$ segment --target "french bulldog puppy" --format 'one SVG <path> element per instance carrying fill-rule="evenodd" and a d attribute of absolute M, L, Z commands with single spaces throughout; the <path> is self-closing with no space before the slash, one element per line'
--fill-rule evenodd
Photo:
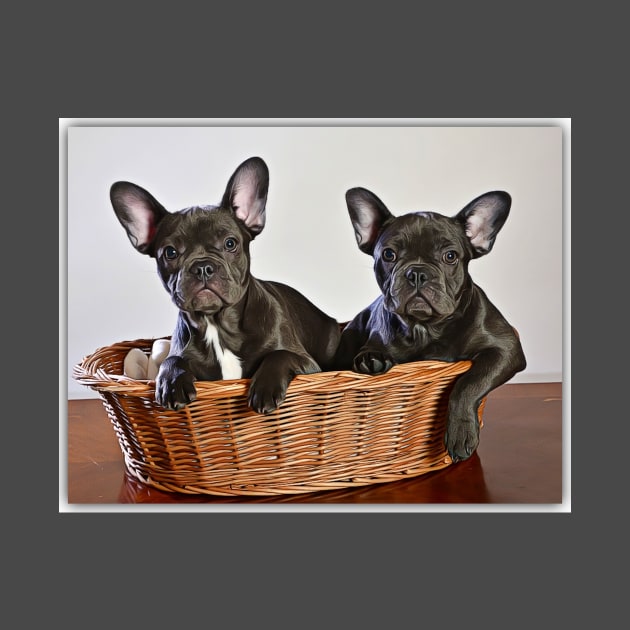
<path fill-rule="evenodd" d="M 263 159 L 252 157 L 241 164 L 231 176 L 219 205 L 202 205 L 169 212 L 146 189 L 122 180 L 111 185 L 110 196 L 114 211 L 136 251 L 155 258 L 160 279 L 179 311 L 167 358 L 161 363 L 156 379 L 156 402 L 168 409 L 181 409 L 196 399 L 195 380 L 251 378 L 247 403 L 258 413 L 271 413 L 284 401 L 287 388 L 295 375 L 317 372 L 330 367 L 340 335 L 339 325 L 296 290 L 281 283 L 255 279 L 250 270 L 250 243 L 264 229 L 269 179 L 268 169 Z"/>
<path fill-rule="evenodd" d="M 472 360 L 472 367 L 457 379 L 450 395 L 444 445 L 453 461 L 465 460 L 477 449 L 479 441 L 478 406 L 487 394 L 526 367 L 526 361 L 518 335 L 469 274 L 469 261 L 490 253 L 498 233 L 507 219 L 511 204 L 511 195 L 502 191 L 489 192 L 476 198 L 451 218 L 432 212 L 414 212 L 395 217 L 375 194 L 363 188 L 352 188 L 346 192 L 347 207 L 360 251 L 374 257 L 374 274 L 382 293 L 373 303 L 356 315 L 343 330 L 335 361 L 335 367 L 370 374 L 386 373 L 394 364 L 425 360 L 457 361 Z"/>

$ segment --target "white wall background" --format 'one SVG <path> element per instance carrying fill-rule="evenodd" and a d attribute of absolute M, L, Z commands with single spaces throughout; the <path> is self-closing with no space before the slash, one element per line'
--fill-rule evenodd
<path fill-rule="evenodd" d="M 349 187 L 364 186 L 379 196 L 395 215 L 414 210 L 434 210 L 451 216 L 480 193 L 500 188 L 512 194 L 512 211 L 490 254 L 469 264 L 472 276 L 520 333 L 529 366 L 511 382 L 562 381 L 563 293 L 563 140 L 568 148 L 571 131 L 560 121 L 526 121 L 520 124 L 483 126 L 457 121 L 448 126 L 429 126 L 423 121 L 404 122 L 406 126 L 348 121 L 345 126 L 321 126 L 307 121 L 300 126 L 273 126 L 273 120 L 233 127 L 213 121 L 200 121 L 197 127 L 183 121 L 138 122 L 116 127 L 116 121 L 86 122 L 76 119 L 60 123 L 60 167 L 61 269 L 67 276 L 67 321 L 67 372 L 67 395 L 69 399 L 97 397 L 95 393 L 72 379 L 72 366 L 96 349 L 118 341 L 171 335 L 177 313 L 157 276 L 154 260 L 133 250 L 109 202 L 109 188 L 115 180 L 129 180 L 149 190 L 169 211 L 201 203 L 219 203 L 230 175 L 243 160 L 256 154 L 267 162 L 270 172 L 266 228 L 252 244 L 252 271 L 259 279 L 274 279 L 294 286 L 340 322 L 349 320 L 376 297 L 378 289 L 372 274 L 372 259 L 357 249 L 343 196 Z"/>

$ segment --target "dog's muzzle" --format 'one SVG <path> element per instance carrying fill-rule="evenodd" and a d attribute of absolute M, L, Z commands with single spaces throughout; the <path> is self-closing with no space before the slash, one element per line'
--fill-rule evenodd
<path fill-rule="evenodd" d="M 439 273 L 428 264 L 415 263 L 400 269 L 390 288 L 390 301 L 394 311 L 405 318 L 409 317 L 423 321 L 429 318 L 440 317 L 450 314 L 453 308 L 452 302 L 445 293 L 439 278 Z"/>
<path fill-rule="evenodd" d="M 404 273 L 404 276 L 410 284 L 418 290 L 425 285 L 431 280 L 431 276 L 428 271 L 428 267 L 421 265 L 412 265 L 407 268 Z"/>
<path fill-rule="evenodd" d="M 203 283 L 211 277 L 215 272 L 217 265 L 208 259 L 200 260 L 193 262 L 189 269 L 189 273 L 201 283 Z"/>

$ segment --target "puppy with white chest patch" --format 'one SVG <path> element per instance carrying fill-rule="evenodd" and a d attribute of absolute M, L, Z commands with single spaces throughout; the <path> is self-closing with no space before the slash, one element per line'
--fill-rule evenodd
<path fill-rule="evenodd" d="M 472 361 L 472 367 L 457 379 L 450 395 L 445 437 L 446 448 L 453 461 L 465 460 L 476 450 L 479 440 L 478 407 L 487 394 L 526 367 L 525 357 L 517 333 L 468 273 L 469 262 L 491 251 L 497 234 L 507 219 L 511 203 L 510 195 L 502 191 L 494 191 L 477 197 L 452 218 L 433 212 L 411 213 L 395 217 L 378 197 L 364 188 L 352 188 L 346 194 L 347 207 L 360 250 L 374 257 L 374 273 L 382 294 L 369 306 L 363 310 L 344 328 L 335 363 L 337 369 L 352 369 L 360 373 L 377 374 L 386 372 L 395 364 L 421 360 Z"/>
<path fill-rule="evenodd" d="M 281 283 L 257 280 L 250 272 L 250 242 L 264 229 L 269 178 L 267 166 L 262 159 L 255 157 L 244 161 L 230 177 L 220 205 L 190 207 L 176 212 L 169 212 L 147 191 L 132 183 L 121 181 L 112 185 L 110 193 L 111 203 L 133 246 L 140 252 L 156 259 L 158 274 L 179 311 L 169 355 L 160 366 L 156 381 L 156 402 L 169 409 L 180 409 L 196 399 L 195 380 L 251 378 L 248 400 L 250 407 L 260 413 L 268 413 L 276 409 L 284 400 L 288 386 L 295 375 L 316 372 L 330 367 L 339 338 L 339 324 L 294 289 Z"/>

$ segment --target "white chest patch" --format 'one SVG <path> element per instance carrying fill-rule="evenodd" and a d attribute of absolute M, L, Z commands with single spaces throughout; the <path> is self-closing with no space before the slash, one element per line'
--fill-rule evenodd
<path fill-rule="evenodd" d="M 205 336 L 206 343 L 213 348 L 221 369 L 223 380 L 234 379 L 240 379 L 242 376 L 242 371 L 241 360 L 229 350 L 224 350 L 221 345 L 219 340 L 218 331 L 216 327 L 208 321 Z"/>

